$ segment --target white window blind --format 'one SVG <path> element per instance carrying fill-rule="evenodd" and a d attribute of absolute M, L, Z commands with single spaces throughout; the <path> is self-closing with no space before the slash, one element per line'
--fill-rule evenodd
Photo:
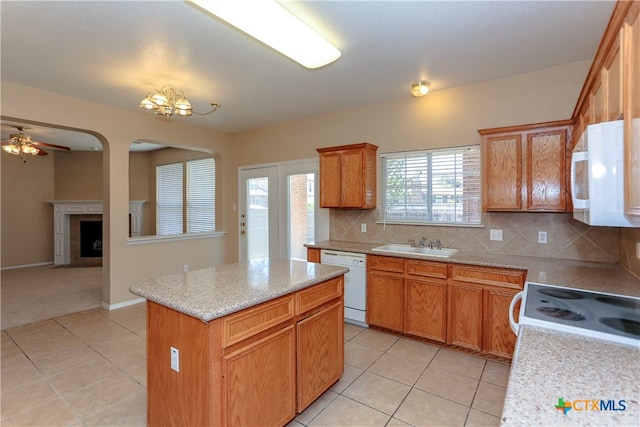
<path fill-rule="evenodd" d="M 183 162 L 164 165 L 157 165 L 156 170 L 156 234 L 160 235 L 181 234 L 183 231 Z"/>
<path fill-rule="evenodd" d="M 202 159 L 187 161 L 187 232 L 215 231 L 215 159 L 210 157 Z"/>
<path fill-rule="evenodd" d="M 381 208 L 381 219 L 387 223 L 411 223 L 480 224 L 481 216 L 480 145 L 433 150 L 381 154 L 383 210 Z"/>

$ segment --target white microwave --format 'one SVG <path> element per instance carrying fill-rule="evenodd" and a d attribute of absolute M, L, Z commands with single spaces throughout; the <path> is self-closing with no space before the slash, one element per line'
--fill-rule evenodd
<path fill-rule="evenodd" d="M 640 227 L 640 218 L 624 215 L 624 128 L 622 120 L 591 124 L 584 131 L 572 153 L 571 172 L 571 191 L 573 206 L 573 218 L 589 225 L 595 226 Z"/>

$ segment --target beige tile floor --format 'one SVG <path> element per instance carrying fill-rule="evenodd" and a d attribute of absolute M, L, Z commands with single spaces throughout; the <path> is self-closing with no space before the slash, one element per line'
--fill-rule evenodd
<path fill-rule="evenodd" d="M 2 331 L 1 352 L 1 425 L 6 426 L 144 426 L 146 421 L 145 336 L 145 306 L 139 305 L 111 311 L 99 308 Z M 289 426 L 456 426 L 483 426 L 498 425 L 509 371 L 508 365 L 391 335 L 345 324 L 345 372 L 343 378 L 294 420 Z"/>

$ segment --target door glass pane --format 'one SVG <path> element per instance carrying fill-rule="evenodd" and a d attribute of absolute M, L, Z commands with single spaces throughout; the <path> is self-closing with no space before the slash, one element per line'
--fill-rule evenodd
<path fill-rule="evenodd" d="M 248 208 L 247 223 L 247 254 L 249 260 L 259 258 L 269 257 L 269 177 L 247 178 L 247 204 Z"/>
<path fill-rule="evenodd" d="M 302 174 L 290 175 L 288 181 L 289 242 L 290 258 L 295 259 L 306 260 L 306 247 L 302 246 L 306 243 L 314 243 L 314 227 L 315 223 L 314 216 L 314 173 Z"/>

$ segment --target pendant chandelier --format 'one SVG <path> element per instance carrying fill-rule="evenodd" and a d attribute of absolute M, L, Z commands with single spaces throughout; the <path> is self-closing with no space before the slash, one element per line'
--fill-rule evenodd
<path fill-rule="evenodd" d="M 163 86 L 160 90 L 156 90 L 154 94 L 148 93 L 146 97 L 140 102 L 139 106 L 146 110 L 154 112 L 158 115 L 162 115 L 168 117 L 174 114 L 181 116 L 191 116 L 192 114 L 203 115 L 207 115 L 216 111 L 222 105 L 215 102 L 211 103 L 212 110 L 204 113 L 200 113 L 193 111 L 191 104 L 184 94 L 182 90 L 173 88 L 169 86 Z"/>

